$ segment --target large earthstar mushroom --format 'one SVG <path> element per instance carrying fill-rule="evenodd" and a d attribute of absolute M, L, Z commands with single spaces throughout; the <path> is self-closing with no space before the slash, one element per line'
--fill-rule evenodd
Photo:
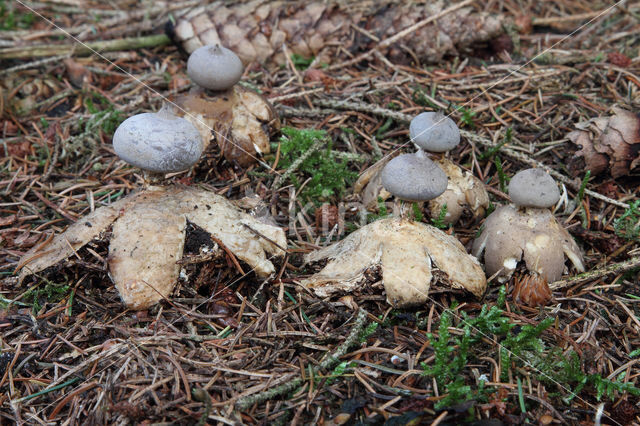
<path fill-rule="evenodd" d="M 258 276 L 267 277 L 276 270 L 270 259 L 284 255 L 287 243 L 282 228 L 265 224 L 241 211 L 225 198 L 213 193 L 195 188 L 175 186 L 148 186 L 108 206 L 101 207 L 79 220 L 62 233 L 26 253 L 19 263 L 20 281 L 67 259 L 95 238 L 102 239 L 110 235 L 108 263 L 109 273 L 124 303 L 131 309 L 146 309 L 171 295 L 180 274 L 187 222 L 192 222 L 217 240 L 216 251 L 226 249 L 251 266 Z M 203 146 L 197 129 L 185 119 L 174 116 L 164 109 L 157 113 L 139 114 L 124 121 L 116 131 L 113 138 L 115 153 L 125 161 L 157 175 L 188 169 L 200 158 Z M 267 260 L 267 254 L 274 254 Z"/>
<path fill-rule="evenodd" d="M 434 277 L 455 288 L 463 288 L 479 297 L 485 292 L 486 279 L 479 263 L 473 256 L 468 255 L 460 241 L 438 229 L 422 223 L 404 219 L 401 213 L 400 217 L 379 220 L 361 228 L 336 244 L 308 254 L 305 258 L 306 264 L 328 259 L 327 264 L 320 272 L 302 281 L 303 285 L 312 289 L 322 298 L 341 291 L 353 291 L 366 282 L 370 272 L 380 270 L 388 303 L 396 307 L 405 307 L 424 304 L 428 299 L 429 290 Z M 410 201 L 425 201 L 438 196 L 446 189 L 447 179 L 441 169 L 422 152 L 400 155 L 389 162 L 382 171 L 382 183 L 388 191 L 400 199 Z M 436 276 L 432 272 L 432 266 L 442 272 Z"/>

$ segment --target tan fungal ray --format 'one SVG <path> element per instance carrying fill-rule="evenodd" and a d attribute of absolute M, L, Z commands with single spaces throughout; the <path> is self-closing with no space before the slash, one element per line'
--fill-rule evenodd
<path fill-rule="evenodd" d="M 460 241 L 453 236 L 449 235 L 434 227 L 418 223 L 414 223 L 416 229 L 407 228 L 405 232 L 405 240 L 416 233 L 418 233 L 423 241 L 433 262 L 436 267 L 446 274 L 453 287 L 467 290 L 476 296 L 481 297 L 484 293 L 486 289 L 486 278 L 480 264 L 475 257 L 468 254 Z"/>
<path fill-rule="evenodd" d="M 24 256 L 20 263 L 25 265 L 21 272 L 20 279 L 53 265 L 67 258 L 113 224 L 108 260 L 111 276 L 125 304 L 134 309 L 145 309 L 170 295 L 181 271 L 178 262 L 182 257 L 185 240 L 186 222 L 190 221 L 204 229 L 228 248 L 232 253 L 251 267 L 258 276 L 265 277 L 275 272 L 275 268 L 270 259 L 284 256 L 287 249 L 287 241 L 284 231 L 279 227 L 262 222 L 242 211 L 222 196 L 198 188 L 171 186 L 167 187 L 151 187 L 123 199 L 107 207 L 102 207 L 79 221 L 47 244 L 36 247 Z"/>
<path fill-rule="evenodd" d="M 109 250 L 109 268 L 111 276 L 124 303 L 131 309 L 146 309 L 171 294 L 179 276 L 180 266 L 177 262 L 182 258 L 185 237 L 186 219 L 161 205 L 154 202 L 142 202 L 132 206 L 114 223 Z"/>
<path fill-rule="evenodd" d="M 285 233 L 281 228 L 259 222 L 254 218 L 238 209 L 230 202 L 223 197 L 213 193 L 198 190 L 191 188 L 175 188 L 169 190 L 164 202 L 174 206 L 175 211 L 186 216 L 188 220 L 201 227 L 219 240 L 226 246 L 239 258 L 252 267 L 259 276 L 267 276 L 275 271 L 275 267 L 267 258 L 266 254 L 272 254 L 278 256 L 284 256 L 287 245 Z"/>
<path fill-rule="evenodd" d="M 421 305 L 427 301 L 432 278 L 431 267 L 431 261 L 428 250 L 419 239 L 407 239 L 402 246 L 397 246 L 394 241 L 385 242 L 382 258 L 382 274 L 388 303 L 394 306 L 402 306 Z"/>
<path fill-rule="evenodd" d="M 57 235 L 47 244 L 34 246 L 22 258 L 17 269 L 20 269 L 19 282 L 27 276 L 39 272 L 71 256 L 90 241 L 108 228 L 119 216 L 124 208 L 132 202 L 132 198 L 128 197 L 115 202 L 111 205 L 98 208 L 93 212 L 83 217 L 69 227 L 64 233 Z"/>
<path fill-rule="evenodd" d="M 357 289 L 367 278 L 367 272 L 375 270 L 381 263 L 382 254 L 384 245 L 382 241 L 375 242 L 369 238 L 369 231 L 364 227 L 351 234 L 346 238 L 332 245 L 305 255 L 305 263 L 313 263 L 326 259 L 330 260 L 326 266 L 319 272 L 308 279 L 302 280 L 303 285 L 313 289 L 316 294 L 321 297 L 327 297 L 338 291 L 351 292 Z"/>
<path fill-rule="evenodd" d="M 482 295 L 486 287 L 486 278 L 478 261 L 466 253 L 462 244 L 454 238 L 435 228 L 421 223 L 392 218 L 379 220 L 359 229 L 338 243 L 307 255 L 304 260 L 309 263 L 327 259 L 328 263 L 320 272 L 302 281 L 303 285 L 313 289 L 319 296 L 324 297 L 338 291 L 352 291 L 366 279 L 366 271 L 379 265 L 382 269 L 382 276 L 389 303 L 398 307 L 418 305 L 426 302 L 432 278 L 432 263 L 446 275 L 449 284 L 456 288 L 463 288 L 478 296 Z"/>
<path fill-rule="evenodd" d="M 235 85 L 227 91 L 207 92 L 196 90 L 177 98 L 176 102 L 185 112 L 184 118 L 191 122 L 199 131 L 206 148 L 214 138 L 226 159 L 243 167 L 248 166 L 256 162 L 256 156 L 270 153 L 270 135 L 280 128 L 279 118 L 273 107 L 266 98 L 239 85 Z"/>
<path fill-rule="evenodd" d="M 455 224 L 460 218 L 465 210 L 468 210 L 474 218 L 483 217 L 489 205 L 489 198 L 482 182 L 469 172 L 463 170 L 458 166 L 446 158 L 442 158 L 435 161 L 444 171 L 449 179 L 446 191 L 438 197 L 428 202 L 431 217 L 437 218 L 445 203 L 447 206 L 447 212 L 443 220 L 444 223 L 451 224 Z"/>

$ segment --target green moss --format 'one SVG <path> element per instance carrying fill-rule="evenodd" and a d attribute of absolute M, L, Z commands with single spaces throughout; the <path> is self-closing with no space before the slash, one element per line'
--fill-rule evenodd
<path fill-rule="evenodd" d="M 282 129 L 283 135 L 280 140 L 281 146 L 281 156 L 279 166 L 287 170 L 303 157 L 302 164 L 297 164 L 294 172 L 289 174 L 289 178 L 296 188 L 304 186 L 300 195 L 306 202 L 310 201 L 317 205 L 323 202 L 340 197 L 344 193 L 347 186 L 355 180 L 357 174 L 349 169 L 347 162 L 336 153 L 332 151 L 332 141 L 325 131 L 309 129 L 302 130 L 286 127 Z M 309 153 L 309 149 L 314 151 Z"/>
<path fill-rule="evenodd" d="M 304 56 L 294 53 L 292 55 L 291 53 L 291 58 L 292 62 L 297 69 L 300 70 L 304 70 L 308 68 L 311 64 L 315 58 L 316 57 L 305 58 Z"/>
<path fill-rule="evenodd" d="M 437 217 L 431 219 L 432 223 L 433 226 L 439 229 L 446 229 L 450 226 L 444 222 L 447 212 L 447 203 L 443 204 L 439 213 Z"/>
<path fill-rule="evenodd" d="M 10 31 L 20 29 L 26 29 L 30 28 L 35 20 L 35 16 L 30 12 L 25 13 L 18 11 L 13 7 L 8 6 L 6 1 L 0 1 L 0 30 L 5 31 Z"/>
<path fill-rule="evenodd" d="M 123 120 L 121 112 L 116 110 L 107 98 L 95 92 L 91 92 L 89 97 L 85 98 L 85 105 L 86 109 L 92 116 L 85 122 L 85 131 L 91 131 L 98 127 L 102 129 L 107 134 L 111 135 Z"/>
<path fill-rule="evenodd" d="M 637 200 L 629 204 L 629 207 L 619 218 L 614 221 L 614 227 L 616 234 L 628 240 L 632 240 L 637 239 L 640 235 L 640 200 Z"/>
<path fill-rule="evenodd" d="M 605 396 L 612 400 L 617 395 L 627 392 L 635 396 L 640 396 L 640 390 L 632 383 L 624 383 L 624 372 L 613 380 L 604 378 L 599 374 L 587 374 L 581 370 L 581 360 L 574 351 L 565 355 L 560 348 L 545 344 L 540 336 L 553 325 L 555 318 L 549 317 L 535 325 L 526 324 L 522 325 L 513 323 L 504 312 L 505 290 L 502 286 L 496 305 L 489 307 L 485 304 L 478 315 L 472 318 L 464 312 L 460 312 L 458 328 L 462 328 L 462 334 L 454 336 L 449 330 L 454 324 L 453 320 L 455 305 L 443 312 L 440 319 L 437 337 L 430 333 L 426 334 L 433 347 L 435 360 L 432 364 L 422 363 L 424 375 L 434 377 L 440 391 L 445 397 L 435 404 L 436 409 L 453 406 L 472 399 L 479 401 L 486 400 L 490 390 L 486 389 L 482 380 L 476 385 L 467 381 L 463 372 L 469 363 L 475 362 L 475 354 L 486 355 L 486 343 L 482 341 L 483 336 L 499 342 L 499 353 L 503 367 L 501 380 L 507 381 L 509 372 L 518 372 L 523 367 L 528 367 L 538 372 L 536 376 L 539 380 L 552 386 L 557 386 L 559 391 L 570 392 L 562 398 L 567 404 L 587 387 L 595 392 L 595 396 L 598 401 Z M 527 409 L 521 403 L 521 409 Z"/>
<path fill-rule="evenodd" d="M 69 285 L 53 283 L 53 282 L 46 281 L 44 288 L 40 285 L 34 287 L 25 293 L 23 299 L 31 304 L 34 313 L 36 314 L 42 309 L 42 303 L 54 303 L 58 302 L 64 298 L 70 289 Z"/>

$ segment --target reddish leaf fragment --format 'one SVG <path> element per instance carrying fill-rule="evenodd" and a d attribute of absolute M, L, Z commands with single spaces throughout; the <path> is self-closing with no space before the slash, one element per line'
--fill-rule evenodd
<path fill-rule="evenodd" d="M 617 52 L 612 52 L 607 55 L 608 62 L 614 65 L 624 68 L 628 67 L 631 63 L 631 59 L 629 58 L 625 55 L 621 53 Z"/>

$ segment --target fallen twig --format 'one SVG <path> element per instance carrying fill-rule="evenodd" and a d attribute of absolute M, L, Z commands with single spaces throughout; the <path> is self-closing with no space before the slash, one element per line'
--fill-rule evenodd
<path fill-rule="evenodd" d="M 154 35 L 94 42 L 89 42 L 82 44 L 53 44 L 26 46 L 20 46 L 0 49 L 0 59 L 22 59 L 53 56 L 60 55 L 86 56 L 92 54 L 96 51 L 101 53 L 105 52 L 122 51 L 161 46 L 171 43 L 169 37 L 164 34 Z"/>
<path fill-rule="evenodd" d="M 347 351 L 358 342 L 359 336 L 368 324 L 366 320 L 368 313 L 365 309 L 360 308 L 355 322 L 351 331 L 343 343 L 331 353 L 326 356 L 313 370 L 314 374 L 322 370 L 332 368 Z M 302 378 L 297 378 L 264 392 L 259 393 L 241 398 L 236 402 L 236 407 L 241 410 L 245 410 L 257 403 L 263 402 L 289 392 L 300 386 L 303 382 Z"/>
<path fill-rule="evenodd" d="M 611 264 L 601 268 L 576 275 L 572 277 L 548 284 L 551 289 L 559 289 L 578 284 L 589 282 L 607 275 L 623 273 L 632 269 L 640 267 L 640 257 L 635 257 L 626 261 L 618 263 Z"/>

